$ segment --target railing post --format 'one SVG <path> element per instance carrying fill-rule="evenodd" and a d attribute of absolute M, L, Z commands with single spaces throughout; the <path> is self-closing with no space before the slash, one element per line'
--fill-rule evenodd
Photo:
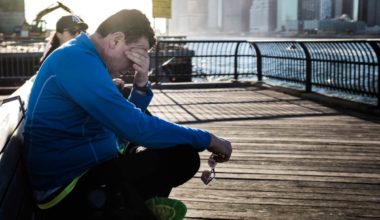
<path fill-rule="evenodd" d="M 234 80 L 237 81 L 238 79 L 238 74 L 237 70 L 238 66 L 238 55 L 239 47 L 241 43 L 242 42 L 237 42 L 237 45 L 235 50 L 234 61 Z"/>
<path fill-rule="evenodd" d="M 378 44 L 379 42 L 378 42 L 373 41 L 369 42 L 370 47 L 371 46 L 375 53 L 377 58 L 378 75 L 377 81 L 378 79 L 377 86 L 377 103 L 377 107 L 380 108 L 380 49 Z"/>
<path fill-rule="evenodd" d="M 255 42 L 251 42 L 251 44 L 254 48 L 256 54 L 257 64 L 257 75 L 258 81 L 262 81 L 263 77 L 262 72 L 262 57 L 261 52 L 258 46 Z"/>
<path fill-rule="evenodd" d="M 303 49 L 305 55 L 306 61 L 306 92 L 312 92 L 312 67 L 311 56 L 309 51 L 303 42 L 299 42 L 300 47 Z"/>
<path fill-rule="evenodd" d="M 155 80 L 156 82 L 154 83 L 159 83 L 159 63 L 158 56 L 159 58 L 160 43 L 162 42 L 158 41 L 156 45 L 155 56 Z"/>

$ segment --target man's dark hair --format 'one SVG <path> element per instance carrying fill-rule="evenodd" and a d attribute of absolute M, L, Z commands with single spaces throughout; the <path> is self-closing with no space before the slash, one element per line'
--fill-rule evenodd
<path fill-rule="evenodd" d="M 105 37 L 110 34 L 117 32 L 122 32 L 124 33 L 128 43 L 134 42 L 138 40 L 138 39 L 142 37 L 146 37 L 149 43 L 149 46 L 152 47 L 156 41 L 154 32 L 151 26 L 149 21 L 145 15 L 139 11 L 134 9 L 130 10 L 124 9 L 111 16 L 104 21 L 100 24 L 96 31 L 99 34 L 103 37 Z"/>

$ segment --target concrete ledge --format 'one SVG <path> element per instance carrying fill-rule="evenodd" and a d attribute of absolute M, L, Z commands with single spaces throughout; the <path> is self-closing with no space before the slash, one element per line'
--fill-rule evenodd
<path fill-rule="evenodd" d="M 152 88 L 155 89 L 186 89 L 207 88 L 224 88 L 245 87 L 252 87 L 253 84 L 250 82 L 230 81 L 227 81 L 225 82 L 201 82 L 197 83 L 193 82 L 173 83 L 164 83 L 152 84 Z"/>

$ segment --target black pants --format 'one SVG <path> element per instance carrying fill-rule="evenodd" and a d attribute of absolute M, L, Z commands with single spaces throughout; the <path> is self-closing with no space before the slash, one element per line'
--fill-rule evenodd
<path fill-rule="evenodd" d="M 181 185 L 193 177 L 198 170 L 200 165 L 200 160 L 198 152 L 189 146 L 184 145 L 165 149 L 156 150 L 148 149 L 138 153 L 125 155 L 113 160 L 108 161 L 89 170 L 86 174 L 81 177 L 73 191 L 63 200 L 57 205 L 52 208 L 41 211 L 43 216 L 49 216 L 47 219 L 114 219 L 146 219 L 153 218 L 145 206 L 144 201 L 155 196 L 168 197 L 172 188 Z"/>

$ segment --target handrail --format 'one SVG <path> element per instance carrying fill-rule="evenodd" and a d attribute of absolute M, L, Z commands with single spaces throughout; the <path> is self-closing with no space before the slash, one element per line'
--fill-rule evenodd
<path fill-rule="evenodd" d="M 237 82 L 238 78 L 238 57 L 239 47 L 241 43 L 242 42 L 238 42 L 235 49 L 234 65 L 234 80 L 236 80 Z"/>
<path fill-rule="evenodd" d="M 308 49 L 303 42 L 300 42 L 299 44 L 303 51 L 305 55 L 306 59 L 306 92 L 311 92 L 312 90 L 312 62 L 310 53 Z"/>
<path fill-rule="evenodd" d="M 370 42 L 369 44 L 372 48 L 374 51 L 376 55 L 377 61 L 377 93 L 377 101 L 378 99 L 377 107 L 379 107 L 380 109 L 380 42 Z"/>
<path fill-rule="evenodd" d="M 258 81 L 262 81 L 263 80 L 262 69 L 262 57 L 261 52 L 256 43 L 254 42 L 251 43 L 251 44 L 253 47 L 255 51 L 256 55 L 257 63 L 256 67 L 257 69 L 257 75 Z"/>
<path fill-rule="evenodd" d="M 182 73 L 180 67 L 175 74 L 191 75 L 192 79 L 201 78 L 228 78 L 237 80 L 244 76 L 256 77 L 257 80 L 274 79 L 303 85 L 306 92 L 312 92 L 318 87 L 362 96 L 375 97 L 379 100 L 379 94 L 380 89 L 379 82 L 379 59 L 379 40 L 335 39 L 308 39 L 306 40 L 257 40 L 253 41 L 231 40 L 162 40 L 157 43 L 162 47 L 170 47 L 170 45 L 177 45 L 177 50 L 194 51 L 187 56 L 178 52 L 177 58 L 181 59 L 188 58 L 191 70 Z M 156 53 L 155 59 L 159 60 L 160 55 Z M 220 48 L 216 50 L 212 45 L 216 45 Z M 376 106 L 380 107 L 379 101 Z"/>
<path fill-rule="evenodd" d="M 261 81 L 278 80 L 297 85 L 307 92 L 314 92 L 325 89 L 377 99 L 377 106 L 380 107 L 380 79 L 380 39 L 316 39 L 294 40 L 289 39 L 281 40 L 210 40 L 164 39 L 158 41 L 154 50 L 150 53 L 151 59 L 151 69 L 154 69 L 151 80 L 157 82 L 207 81 L 214 80 L 256 80 Z M 0 51 L 0 64 L 5 64 L 0 66 L 0 81 L 4 82 L 8 79 L 26 79 L 35 71 L 31 69 L 37 61 L 36 53 L 20 53 L 20 55 L 10 54 Z M 164 68 L 159 68 L 163 63 L 174 56 L 173 61 Z"/>

